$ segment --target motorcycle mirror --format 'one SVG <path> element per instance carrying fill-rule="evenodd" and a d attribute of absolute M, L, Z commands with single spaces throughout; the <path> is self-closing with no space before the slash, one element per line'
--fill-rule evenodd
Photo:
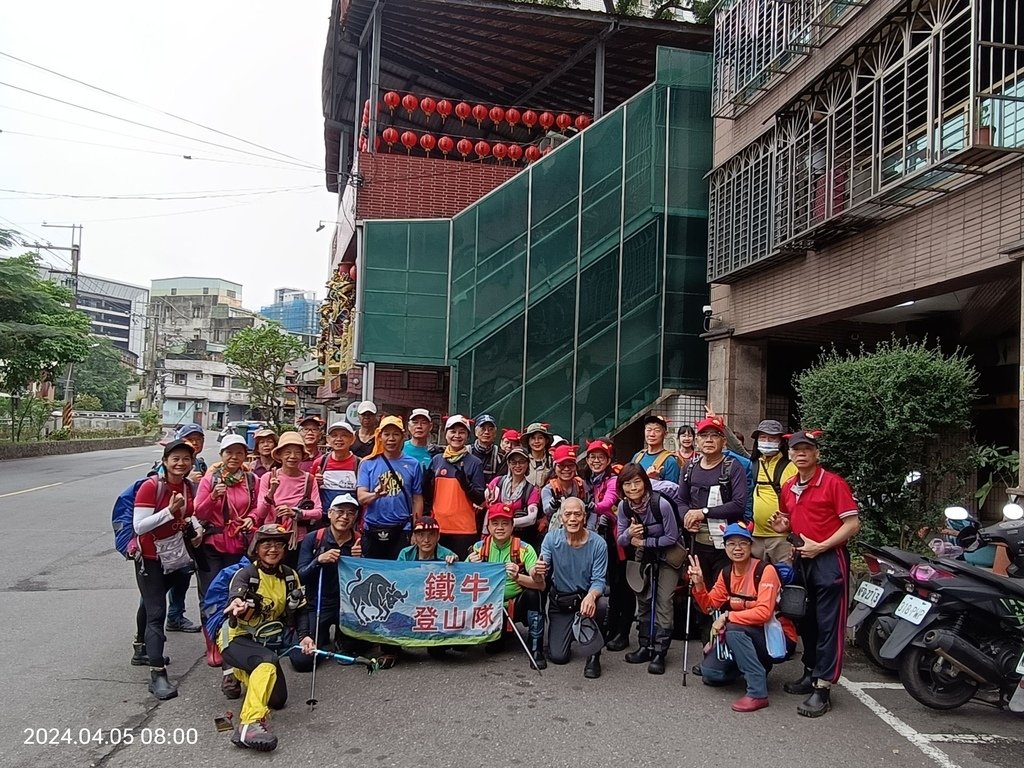
<path fill-rule="evenodd" d="M 946 508 L 944 511 L 944 515 L 947 520 L 957 521 L 966 520 L 970 517 L 968 510 L 960 506 L 952 506 Z"/>
<path fill-rule="evenodd" d="M 1024 507 L 1015 503 L 1008 503 L 1003 507 L 1002 512 L 1004 520 L 1019 520 L 1024 518 Z"/>
<path fill-rule="evenodd" d="M 908 473 L 905 479 L 904 485 L 909 486 L 921 480 L 922 476 L 921 472 L 915 470 Z"/>

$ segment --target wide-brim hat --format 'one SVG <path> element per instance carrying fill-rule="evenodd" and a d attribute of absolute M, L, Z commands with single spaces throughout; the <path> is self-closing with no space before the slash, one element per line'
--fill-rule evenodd
<path fill-rule="evenodd" d="M 521 434 L 521 439 L 524 441 L 528 440 L 533 434 L 541 434 L 545 436 L 550 440 L 552 439 L 552 435 L 550 431 L 550 427 L 547 423 L 537 422 L 529 424 Z"/>
<path fill-rule="evenodd" d="M 256 531 L 249 546 L 248 553 L 250 559 L 254 559 L 259 543 L 265 541 L 282 541 L 287 545 L 292 536 L 292 532 L 276 524 L 269 524 L 260 527 Z"/>
<path fill-rule="evenodd" d="M 292 431 L 287 431 L 281 435 L 277 444 L 271 454 L 274 460 L 280 462 L 280 452 L 286 447 L 294 445 L 305 451 L 305 445 L 303 440 L 299 433 Z"/>
<path fill-rule="evenodd" d="M 254 443 L 259 440 L 268 437 L 272 438 L 276 444 L 278 440 L 278 435 L 274 430 L 267 428 L 263 428 L 254 433 L 253 437 Z"/>
<path fill-rule="evenodd" d="M 600 652 L 604 645 L 605 640 L 597 623 L 592 617 L 584 617 L 578 612 L 574 618 L 572 626 L 572 634 L 578 645 L 578 650 L 581 655 L 590 656 Z"/>

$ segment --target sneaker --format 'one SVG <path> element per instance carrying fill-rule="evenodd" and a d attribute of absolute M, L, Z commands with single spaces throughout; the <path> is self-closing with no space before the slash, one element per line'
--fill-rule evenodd
<path fill-rule="evenodd" d="M 804 668 L 803 674 L 799 679 L 785 683 L 784 688 L 785 692 L 791 694 L 804 695 L 811 694 L 814 690 L 814 679 L 812 678 L 810 669 Z"/>
<path fill-rule="evenodd" d="M 827 713 L 830 709 L 830 688 L 822 687 L 814 687 L 813 692 L 796 708 L 799 715 L 812 718 L 817 718 Z"/>
<path fill-rule="evenodd" d="M 236 727 L 231 739 L 232 743 L 241 748 L 247 748 L 263 752 L 268 752 L 274 750 L 278 743 L 277 737 L 270 733 L 267 728 L 265 718 L 253 723 L 240 724 Z"/>
<path fill-rule="evenodd" d="M 165 624 L 165 630 L 172 632 L 199 633 L 202 628 L 194 623 L 184 616 L 177 620 L 167 620 Z"/>
<path fill-rule="evenodd" d="M 732 711 L 743 713 L 752 712 L 769 706 L 769 700 L 766 698 L 756 698 L 748 695 L 745 695 L 731 704 Z"/>
<path fill-rule="evenodd" d="M 238 700 L 241 696 L 241 682 L 233 673 L 222 675 L 222 680 L 221 689 L 224 696 L 230 700 Z"/>

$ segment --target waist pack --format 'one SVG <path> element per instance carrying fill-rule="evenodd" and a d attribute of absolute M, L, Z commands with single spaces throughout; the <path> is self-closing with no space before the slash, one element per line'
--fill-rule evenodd
<path fill-rule="evenodd" d="M 805 588 L 799 585 L 791 584 L 782 587 L 778 603 L 778 613 L 791 619 L 801 619 L 806 615 L 807 601 L 807 593 Z"/>
<path fill-rule="evenodd" d="M 584 595 L 575 592 L 563 593 L 556 590 L 552 590 L 551 595 L 551 599 L 554 604 L 560 611 L 568 613 L 575 613 L 579 611 L 582 601 Z"/>
<path fill-rule="evenodd" d="M 154 539 L 158 559 L 164 573 L 168 574 L 192 565 L 192 560 L 186 546 L 183 533 L 178 531 L 173 534 L 162 539 Z"/>

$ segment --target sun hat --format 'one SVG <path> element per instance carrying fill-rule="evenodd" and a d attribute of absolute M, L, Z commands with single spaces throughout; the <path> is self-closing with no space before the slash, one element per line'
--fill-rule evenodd
<path fill-rule="evenodd" d="M 271 454 L 274 460 L 280 462 L 280 453 L 285 447 L 292 446 L 296 446 L 300 448 L 305 452 L 305 445 L 301 436 L 296 431 L 287 431 L 281 435 L 277 444 Z"/>

